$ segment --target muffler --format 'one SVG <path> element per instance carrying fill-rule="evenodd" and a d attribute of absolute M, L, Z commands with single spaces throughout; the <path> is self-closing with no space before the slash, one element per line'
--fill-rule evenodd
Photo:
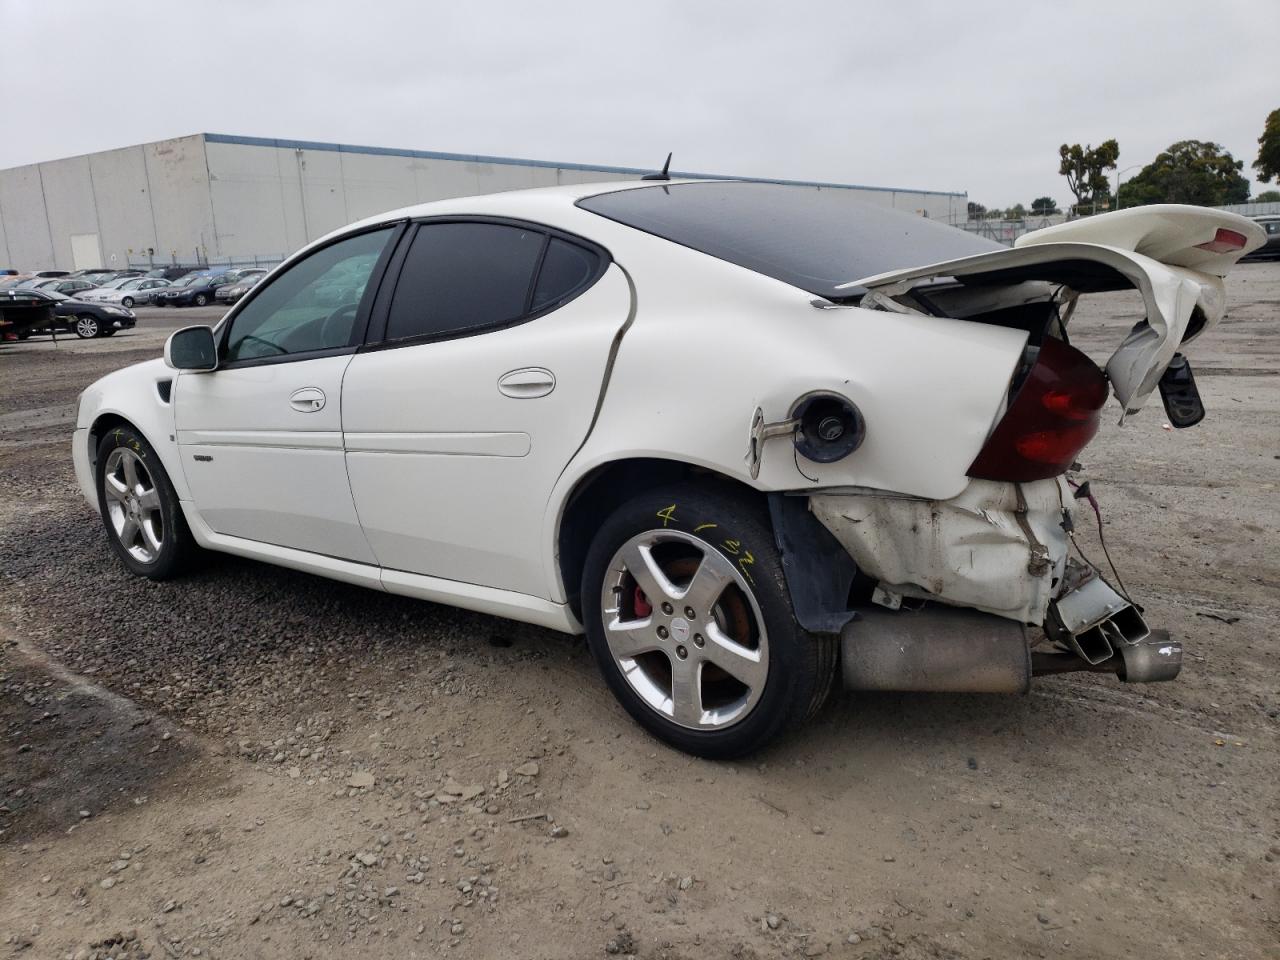
<path fill-rule="evenodd" d="M 930 605 L 918 610 L 863 609 L 840 633 L 844 686 L 851 690 L 922 692 L 1025 693 L 1030 688 L 1031 658 L 1023 626 L 1013 621 L 965 608 Z"/>

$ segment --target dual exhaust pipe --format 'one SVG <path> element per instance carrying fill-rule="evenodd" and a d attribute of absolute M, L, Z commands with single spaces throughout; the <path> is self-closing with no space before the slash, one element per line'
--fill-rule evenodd
<path fill-rule="evenodd" d="M 1173 680 L 1181 670 L 1182 646 L 1164 631 L 1150 631 L 1140 613 L 1099 578 L 1091 580 L 1051 604 L 1044 630 L 1065 651 L 1032 652 L 1022 624 L 975 610 L 931 604 L 917 610 L 863 609 L 840 634 L 844 685 L 849 690 L 990 693 L 1027 693 L 1033 676 L 1079 671 L 1112 673 L 1125 682 L 1155 682 Z"/>

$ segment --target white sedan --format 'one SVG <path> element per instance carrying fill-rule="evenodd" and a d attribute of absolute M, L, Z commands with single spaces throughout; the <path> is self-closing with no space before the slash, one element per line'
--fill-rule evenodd
<path fill-rule="evenodd" d="M 1077 221 L 1026 236 L 1010 249 L 929 220 L 859 203 L 842 191 L 745 182 L 674 181 L 564 187 L 442 201 L 372 217 L 314 242 L 277 268 L 216 325 L 173 333 L 163 357 L 112 373 L 82 393 L 72 448 L 79 482 L 122 562 L 153 580 L 174 576 L 205 547 L 384 590 L 585 635 L 609 686 L 632 716 L 662 740 L 703 757 L 739 756 L 816 713 L 839 675 L 849 689 L 1025 692 L 1033 675 L 1079 670 L 1108 671 L 1129 682 L 1173 679 L 1182 645 L 1148 626 L 1123 588 L 1068 551 L 1074 504 L 1091 496 L 1072 466 L 1095 433 L 1109 394 L 1132 416 L 1158 388 L 1171 424 L 1189 427 L 1204 414 L 1183 349 L 1222 317 L 1224 273 L 1265 238 L 1249 220 L 1216 210 L 1161 205 Z M 1102 370 L 1066 339 L 1078 296 L 1136 287 L 1147 308 Z"/>

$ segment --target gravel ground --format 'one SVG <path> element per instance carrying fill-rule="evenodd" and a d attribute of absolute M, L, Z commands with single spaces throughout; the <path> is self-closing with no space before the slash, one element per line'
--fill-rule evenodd
<path fill-rule="evenodd" d="M 142 310 L 139 328 L 103 341 L 0 345 L 0 584 L 0 956 L 66 957 L 665 957 L 1274 957 L 1280 940 L 1276 630 L 1280 622 L 1280 532 L 1275 504 L 1280 438 L 1280 264 L 1254 264 L 1235 273 L 1229 319 L 1192 353 L 1210 417 L 1192 431 L 1165 431 L 1158 405 L 1123 427 L 1109 423 L 1086 455 L 1114 559 L 1153 623 L 1185 639 L 1188 660 L 1177 683 L 1142 687 L 1087 674 L 1042 680 L 1026 698 L 871 695 L 840 698 L 812 726 L 748 762 L 711 764 L 676 754 L 644 736 L 612 701 L 577 638 L 214 555 L 191 577 L 162 585 L 131 578 L 108 551 L 98 519 L 78 497 L 67 448 L 76 393 L 102 373 L 157 354 L 167 333 L 217 312 Z M 1076 343 L 1102 357 L 1132 316 L 1132 298 L 1114 295 L 1082 309 L 1072 325 Z"/>

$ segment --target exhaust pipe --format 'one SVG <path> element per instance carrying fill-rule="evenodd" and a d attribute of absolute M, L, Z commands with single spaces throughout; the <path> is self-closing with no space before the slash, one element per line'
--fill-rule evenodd
<path fill-rule="evenodd" d="M 850 690 L 920 692 L 1027 693 L 1032 673 L 1031 657 L 1023 627 L 1014 621 L 969 609 L 931 605 L 915 611 L 891 611 L 878 608 L 862 609 L 840 633 L 844 686 Z"/>
<path fill-rule="evenodd" d="M 1166 630 L 1154 630 L 1143 640 L 1135 644 L 1119 646 L 1117 655 L 1096 663 L 1091 663 L 1074 653 L 1064 652 L 1031 652 L 1033 675 L 1038 677 L 1070 672 L 1094 672 L 1115 674 L 1122 682 L 1143 683 L 1171 681 L 1177 677 L 1181 669 L 1183 650 L 1181 642 L 1170 638 Z"/>

